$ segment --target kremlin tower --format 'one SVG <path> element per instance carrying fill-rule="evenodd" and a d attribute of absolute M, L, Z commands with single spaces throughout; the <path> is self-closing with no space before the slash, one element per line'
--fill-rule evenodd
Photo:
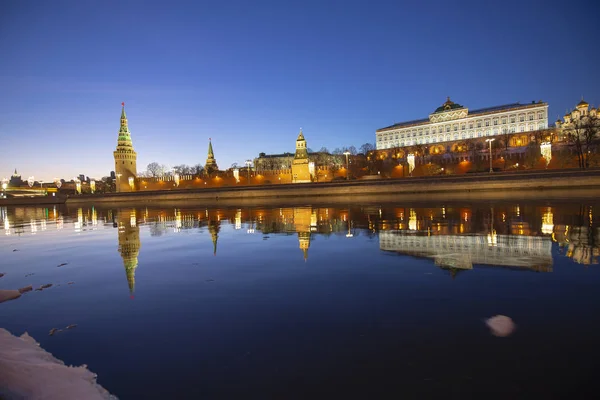
<path fill-rule="evenodd" d="M 296 151 L 295 156 L 292 162 L 292 182 L 296 183 L 300 183 L 311 182 L 311 178 L 310 174 L 308 153 L 307 148 L 306 141 L 303 135 L 302 129 L 301 128 L 296 142 Z"/>
<path fill-rule="evenodd" d="M 218 170 L 218 168 L 214 155 L 211 139 L 209 137 L 209 141 L 208 154 L 205 167 L 205 172 L 210 173 Z"/>
<path fill-rule="evenodd" d="M 118 141 L 116 149 L 114 152 L 115 167 L 114 171 L 117 178 L 116 183 L 116 192 L 129 192 L 134 190 L 135 186 L 135 179 L 137 175 L 137 155 L 133 147 L 132 143 L 126 115 L 124 108 L 124 103 L 122 103 L 122 110 L 120 123 L 120 127 L 118 135 Z"/>

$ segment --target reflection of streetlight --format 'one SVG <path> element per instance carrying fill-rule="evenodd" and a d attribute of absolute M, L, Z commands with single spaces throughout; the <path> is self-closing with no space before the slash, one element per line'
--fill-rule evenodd
<path fill-rule="evenodd" d="M 492 143 L 495 139 L 496 138 L 492 138 L 484 140 L 489 143 L 489 151 L 490 169 L 490 173 L 493 173 L 492 160 Z"/>
<path fill-rule="evenodd" d="M 3 180 L 2 178 L 2 183 L 1 185 L 3 193 L 3 197 L 6 197 L 6 191 L 8 184 L 8 180 L 9 179 L 5 178 Z"/>
<path fill-rule="evenodd" d="M 348 151 L 346 151 L 343 153 L 346 157 L 346 175 L 348 181 L 349 179 L 349 158 L 350 152 Z"/>
<path fill-rule="evenodd" d="M 245 163 L 246 167 L 247 165 L 248 171 L 248 184 L 250 184 L 250 166 L 252 163 L 252 161 L 250 160 L 246 160 Z"/>

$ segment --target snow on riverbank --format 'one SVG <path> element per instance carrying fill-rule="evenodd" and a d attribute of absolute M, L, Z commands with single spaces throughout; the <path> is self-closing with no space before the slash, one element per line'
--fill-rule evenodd
<path fill-rule="evenodd" d="M 40 399 L 48 400 L 59 399 L 63 400 L 76 399 L 96 400 L 117 399 L 96 382 L 96 374 L 87 369 L 85 365 L 77 367 L 67 366 L 62 362 L 40 347 L 34 339 L 26 333 L 19 337 L 13 335 L 5 329 L 0 328 L 0 399 Z"/>

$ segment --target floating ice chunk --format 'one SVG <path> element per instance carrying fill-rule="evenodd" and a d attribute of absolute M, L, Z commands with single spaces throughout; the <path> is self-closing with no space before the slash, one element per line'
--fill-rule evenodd
<path fill-rule="evenodd" d="M 512 334 L 516 328 L 515 324 L 511 318 L 503 315 L 497 315 L 486 320 L 485 321 L 486 325 L 490 328 L 492 334 L 499 337 L 504 337 L 508 336 Z"/>

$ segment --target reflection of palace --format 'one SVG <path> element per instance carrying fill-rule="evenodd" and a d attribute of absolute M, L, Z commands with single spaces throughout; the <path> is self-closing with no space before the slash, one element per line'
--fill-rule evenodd
<path fill-rule="evenodd" d="M 548 272 L 552 270 L 551 240 L 547 237 L 490 234 L 444 235 L 417 235 L 408 233 L 404 231 L 381 231 L 380 236 L 380 249 L 386 251 L 393 251 L 409 255 L 432 258 L 440 265 L 461 269 L 471 269 L 473 264 L 522 267 L 538 271 Z"/>
<path fill-rule="evenodd" d="M 129 288 L 131 294 L 133 294 L 135 286 L 135 271 L 138 265 L 138 255 L 141 246 L 139 232 L 139 227 L 137 223 L 137 218 L 135 209 L 122 209 L 117 212 L 118 234 L 118 250 L 123 260 Z"/>

